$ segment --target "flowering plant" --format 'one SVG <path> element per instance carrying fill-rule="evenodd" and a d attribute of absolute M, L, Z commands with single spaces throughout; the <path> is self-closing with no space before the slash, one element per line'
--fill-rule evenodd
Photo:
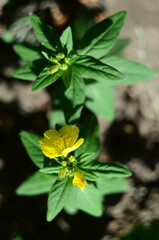
<path fill-rule="evenodd" d="M 31 196 L 41 194 L 48 193 L 48 201 L 47 220 L 50 221 L 64 208 L 69 214 L 74 213 L 79 209 L 94 216 L 102 216 L 102 200 L 103 196 L 110 193 L 114 193 L 126 190 L 127 186 L 123 178 L 127 177 L 131 175 L 130 171 L 116 162 L 100 162 L 97 160 L 100 150 L 98 123 L 95 114 L 110 120 L 114 118 L 112 85 L 129 85 L 156 76 L 155 72 L 144 66 L 119 56 L 114 50 L 117 42 L 117 38 L 124 23 L 126 12 L 123 11 L 115 14 L 95 25 L 86 32 L 81 40 L 77 42 L 73 35 L 70 27 L 66 28 L 60 37 L 50 26 L 48 26 L 44 21 L 34 14 L 30 15 L 31 22 L 37 38 L 41 45 L 37 47 L 33 47 L 20 45 L 15 45 L 14 49 L 17 53 L 26 63 L 14 72 L 14 77 L 33 81 L 32 91 L 34 91 L 50 86 L 57 80 L 56 88 L 52 90 L 54 94 L 54 106 L 49 123 L 51 129 L 44 133 L 44 138 L 23 130 L 20 134 L 21 139 L 31 159 L 34 163 L 40 169 L 20 185 L 17 189 L 17 194 Z M 86 112 L 87 118 L 82 119 L 82 114 L 87 108 L 92 112 Z M 113 57 L 110 53 L 114 53 Z M 80 134 L 78 126 L 80 126 Z M 64 127 L 59 128 L 59 125 Z"/>
<path fill-rule="evenodd" d="M 107 189 L 107 181 L 113 181 L 113 179 L 120 179 L 119 182 L 123 177 L 127 177 L 131 175 L 130 171 L 118 163 L 113 162 L 101 163 L 96 160 L 98 152 L 97 147 L 95 130 L 90 136 L 86 135 L 85 142 L 82 137 L 76 142 L 79 132 L 78 127 L 72 127 L 67 125 L 57 130 L 49 130 L 44 133 L 44 137 L 42 140 L 39 136 L 23 131 L 21 133 L 21 139 L 29 155 L 36 166 L 41 168 L 18 187 L 17 194 L 22 195 L 34 195 L 46 193 L 49 193 L 48 200 L 47 220 L 50 221 L 64 208 L 67 212 L 71 213 L 75 212 L 79 209 L 84 211 L 94 216 L 102 216 L 102 197 Z M 121 186 L 123 187 L 122 183 L 121 181 Z"/>

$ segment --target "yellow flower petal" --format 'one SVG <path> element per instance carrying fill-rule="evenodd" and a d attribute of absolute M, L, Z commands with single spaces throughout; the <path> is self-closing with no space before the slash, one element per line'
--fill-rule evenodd
<path fill-rule="evenodd" d="M 73 146 L 73 145 L 76 141 L 78 137 L 79 133 L 79 129 L 76 125 L 76 127 L 72 127 L 68 125 L 65 126 L 59 130 L 59 134 L 63 137 L 64 137 L 65 143 L 65 148 L 69 148 L 69 147 Z"/>
<path fill-rule="evenodd" d="M 83 143 L 84 139 L 79 139 L 76 143 L 76 141 L 78 137 L 79 131 L 78 127 L 72 127 L 68 125 L 66 125 L 58 131 L 54 130 L 49 130 L 44 133 L 44 138 L 39 141 L 40 146 L 44 155 L 50 158 L 54 158 L 57 157 L 62 156 L 66 157 L 68 154 L 76 149 Z"/>
<path fill-rule="evenodd" d="M 62 155 L 62 151 L 64 147 L 62 144 L 64 143 L 61 140 L 59 133 L 55 130 L 49 130 L 44 133 L 44 139 L 40 140 L 39 143 L 40 146 L 44 155 L 50 158 L 54 158 Z"/>
<path fill-rule="evenodd" d="M 66 155 L 71 152 L 77 149 L 84 141 L 83 137 L 82 139 L 81 137 L 72 147 L 68 148 L 65 149 L 65 151 L 64 149 L 62 153 L 65 155 Z"/>
<path fill-rule="evenodd" d="M 77 171 L 74 176 L 72 183 L 73 185 L 77 186 L 81 189 L 84 189 L 87 183 L 84 177 L 82 172 L 81 171 Z"/>

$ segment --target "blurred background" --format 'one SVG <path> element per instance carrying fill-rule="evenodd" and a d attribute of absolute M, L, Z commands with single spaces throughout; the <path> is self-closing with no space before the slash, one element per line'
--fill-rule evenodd
<path fill-rule="evenodd" d="M 139 62 L 159 72 L 159 0 L 128 0 L 51 0 L 29 0 L 0 0 L 0 50 L 1 54 L 0 61 L 0 180 L 0 239 L 5 240 L 12 239 L 37 240 L 51 239 L 58 240 L 62 239 L 75 240 L 111 240 L 127 239 L 135 240 L 142 239 L 159 240 L 159 111 L 159 77 L 131 86 L 120 86 L 115 88 L 115 108 L 116 116 L 114 121 L 109 122 L 99 118 L 101 135 L 102 151 L 99 159 L 103 161 L 111 159 L 122 162 L 133 172 L 133 176 L 127 180 L 128 188 L 126 192 L 106 196 L 103 202 L 105 212 L 101 218 L 94 218 L 80 211 L 74 216 L 67 215 L 63 210 L 54 221 L 47 223 L 45 219 L 47 196 L 27 197 L 19 197 L 15 195 L 15 188 L 36 169 L 27 155 L 19 139 L 19 131 L 27 130 L 41 135 L 49 126 L 48 120 L 52 106 L 50 91 L 50 87 L 31 93 L 31 87 L 32 83 L 12 78 L 12 72 L 22 63 L 12 49 L 14 43 L 37 44 L 28 17 L 29 12 L 34 12 L 55 28 L 60 33 L 70 24 L 77 39 L 81 37 L 83 32 L 94 24 L 119 11 L 127 10 L 128 14 L 120 39 L 127 39 L 127 46 L 124 52 L 124 56 L 131 60 Z"/>

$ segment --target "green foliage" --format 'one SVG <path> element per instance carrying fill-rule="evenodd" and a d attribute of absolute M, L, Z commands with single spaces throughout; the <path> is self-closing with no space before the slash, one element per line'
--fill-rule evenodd
<path fill-rule="evenodd" d="M 101 191 L 101 180 L 113 178 L 123 178 L 131 175 L 128 169 L 127 169 L 115 162 L 101 163 L 96 160 L 99 150 L 98 127 L 96 117 L 91 117 L 84 125 L 83 131 L 81 128 L 81 134 L 85 133 L 85 142 L 75 152 L 76 165 L 75 166 L 76 171 L 82 171 L 87 182 L 86 188 L 82 190 L 78 187 L 72 185 L 73 177 L 72 175 L 65 177 L 65 172 L 67 171 L 63 163 L 64 159 L 63 158 L 59 159 L 55 158 L 50 160 L 43 155 L 39 145 L 40 136 L 23 131 L 20 134 L 22 142 L 32 160 L 40 169 L 27 179 L 17 188 L 16 193 L 19 195 L 29 196 L 49 193 L 48 200 L 47 220 L 51 221 L 63 208 L 70 212 L 74 212 L 77 210 L 81 210 L 87 213 L 98 217 L 102 215 L 102 195 L 106 193 Z M 111 192 L 116 192 L 125 190 L 125 182 L 120 181 L 120 184 Z M 74 171 L 72 167 L 70 167 L 75 165 L 69 165 L 69 171 Z M 88 124 L 93 127 L 87 129 Z M 61 170 L 63 175 L 60 178 Z M 68 156 L 65 161 L 70 158 Z M 89 129 L 84 132 L 84 130 Z"/>
<path fill-rule="evenodd" d="M 84 143 L 76 150 L 75 155 L 77 157 L 83 153 L 89 152 L 87 153 L 93 152 L 94 154 L 94 158 L 96 158 L 99 154 L 100 150 L 99 133 L 99 128 L 97 118 L 93 115 L 89 116 L 88 116 L 86 120 L 84 122 L 80 130 L 80 137 L 84 138 Z"/>
<path fill-rule="evenodd" d="M 73 199 L 74 201 L 74 205 L 79 209 L 93 216 L 100 217 L 102 214 L 102 206 L 101 201 L 102 203 L 102 197 L 99 192 L 97 188 L 92 184 L 89 184 L 85 189 L 81 191 L 78 187 L 74 186 L 76 193 Z"/>
<path fill-rule="evenodd" d="M 54 29 L 49 26 L 40 18 L 36 15 L 31 13 L 30 18 L 35 33 L 37 38 L 42 45 L 47 48 L 51 50 L 56 52 L 56 50 L 54 46 L 56 45 L 58 40 L 58 36 Z"/>
<path fill-rule="evenodd" d="M 25 61 L 27 62 L 31 62 L 39 59 L 43 57 L 42 56 L 40 49 L 39 51 L 39 48 L 30 46 L 30 47 L 19 44 L 15 45 L 14 44 L 13 48 L 16 53 Z"/>
<path fill-rule="evenodd" d="M 32 134 L 26 131 L 21 131 L 20 135 L 21 139 L 22 142 L 29 156 L 35 165 L 40 168 L 43 168 L 44 164 L 44 158 L 45 158 L 40 148 L 39 143 L 40 138 L 41 140 L 40 136 L 38 136 L 34 134 Z"/>
<path fill-rule="evenodd" d="M 86 13 L 84 16 L 90 20 L 90 24 L 83 29 L 84 36 L 82 36 L 81 30 L 77 31 L 77 21 L 83 21 L 83 19 L 78 17 L 73 28 L 73 34 L 70 27 L 67 27 L 60 36 L 56 32 L 51 26 L 47 25 L 44 21 L 34 14 L 30 14 L 30 20 L 37 38 L 41 45 L 38 47 L 34 47 L 19 45 L 14 46 L 15 51 L 27 64 L 14 71 L 13 76 L 21 79 L 34 81 L 32 91 L 36 91 L 52 84 L 60 78 L 65 86 L 66 89 L 63 88 L 63 97 L 60 99 L 61 103 L 61 107 L 64 111 L 65 122 L 69 124 L 75 124 L 80 117 L 84 105 L 94 113 L 110 121 L 114 119 L 114 115 L 113 94 L 110 86 L 119 85 L 128 85 L 154 77 L 157 73 L 142 65 L 121 57 L 120 56 L 123 50 L 129 41 L 128 39 L 118 40 L 117 39 L 125 20 L 126 12 L 124 11 L 115 14 L 97 24 L 93 24 L 90 16 Z M 98 83 L 94 84 L 90 84 L 84 79 L 92 79 Z M 79 11 L 87 12 L 86 8 Z M 77 40 L 78 38 L 79 44 L 77 45 Z M 62 102 L 65 102 L 64 106 Z"/>
<path fill-rule="evenodd" d="M 111 178 L 108 182 L 108 180 L 107 176 L 103 176 L 103 177 L 98 179 L 97 181 L 97 185 L 99 190 L 101 193 L 102 194 L 106 195 L 118 193 L 124 192 L 128 190 L 128 184 L 124 178 Z"/>
<path fill-rule="evenodd" d="M 86 107 L 92 111 L 95 114 L 102 117 L 106 120 L 111 121 L 113 120 L 115 116 L 114 101 L 114 92 L 112 88 L 107 86 L 107 84 L 106 82 L 102 82 L 98 83 L 96 82 L 94 83 L 88 84 L 86 87 L 86 104 L 85 102 Z"/>
<path fill-rule="evenodd" d="M 72 49 L 73 49 L 73 45 L 72 32 L 70 27 L 67 27 L 63 33 L 62 34 L 57 44 L 57 48 L 59 52 L 62 52 L 64 49 L 64 54 L 67 55 L 69 55 Z"/>
<path fill-rule="evenodd" d="M 93 18 L 93 17 L 88 9 L 84 7 L 81 7 L 79 8 L 72 25 L 73 34 L 74 38 L 77 38 L 75 39 L 80 40 L 88 29 L 92 27 L 94 25 Z"/>
<path fill-rule="evenodd" d="M 87 78 L 93 78 L 94 80 L 101 81 L 105 81 L 111 84 L 112 82 L 112 85 L 114 81 L 117 80 L 123 79 L 124 77 L 119 71 L 112 67 L 106 64 L 104 64 L 100 61 L 92 57 L 88 57 L 84 56 L 76 60 L 73 65 L 73 71 L 77 74 L 75 75 L 80 75 L 80 77 Z"/>
<path fill-rule="evenodd" d="M 64 178 L 66 179 L 57 179 L 53 184 L 50 192 L 48 198 L 48 204 L 47 217 L 47 221 L 51 221 L 63 208 L 67 199 L 69 194 L 72 194 L 70 193 L 71 189 L 71 185 L 68 178 Z"/>
<path fill-rule="evenodd" d="M 80 42 L 78 47 L 77 52 L 80 55 L 87 55 L 92 56 L 96 58 L 100 58 L 108 53 L 115 43 L 117 38 L 124 23 L 125 18 L 127 13 L 123 11 L 115 14 L 106 19 L 99 23 L 94 26 L 87 31 L 83 38 Z"/>
<path fill-rule="evenodd" d="M 44 174 L 38 171 L 36 172 L 26 180 L 17 188 L 16 192 L 18 195 L 31 196 L 47 193 L 49 193 L 50 189 L 52 185 L 55 181 L 57 177 L 54 175 L 50 175 Z"/>
<path fill-rule="evenodd" d="M 154 77 L 158 74 L 154 71 L 143 65 L 138 63 L 119 56 L 116 56 L 112 57 L 106 57 L 100 60 L 103 62 L 112 66 L 117 69 L 124 74 L 125 78 L 124 80 L 113 81 L 111 84 L 112 85 L 129 85 L 146 80 Z"/>
<path fill-rule="evenodd" d="M 131 176 L 131 172 L 119 163 L 113 162 L 99 162 L 97 158 L 100 152 L 99 129 L 97 118 L 94 114 L 98 115 L 109 121 L 113 120 L 115 113 L 113 101 L 113 90 L 110 86 L 121 85 L 129 85 L 156 76 L 155 72 L 144 66 L 124 58 L 120 56 L 123 50 L 128 43 L 128 40 L 124 40 L 116 41 L 125 20 L 126 14 L 124 11 L 115 14 L 95 25 L 90 21 L 90 28 L 86 25 L 83 33 L 78 29 L 73 28 L 73 34 L 70 27 L 66 28 L 60 36 L 56 32 L 51 26 L 47 25 L 44 21 L 34 14 L 30 14 L 30 20 L 39 43 L 38 47 L 15 45 L 14 50 L 22 59 L 25 64 L 14 72 L 12 76 L 25 80 L 29 80 L 33 81 L 32 91 L 36 91 L 40 89 L 45 88 L 57 81 L 53 90 L 54 101 L 53 104 L 54 108 L 51 113 L 50 126 L 58 129 L 65 124 L 74 125 L 78 122 L 80 127 L 80 132 L 79 137 L 85 139 L 75 142 L 78 136 L 68 135 L 74 133 L 67 132 L 63 135 L 59 132 L 51 131 L 55 136 L 50 144 L 51 135 L 44 134 L 47 145 L 40 148 L 39 141 L 41 137 L 23 130 L 20 134 L 22 142 L 33 163 L 40 169 L 21 184 L 16 191 L 18 195 L 26 195 L 28 196 L 48 193 L 48 200 L 47 221 L 51 221 L 63 209 L 72 214 L 80 210 L 97 217 L 102 216 L 102 203 L 103 195 L 126 191 L 128 186 L 123 178 Z M 55 151 L 55 157 L 51 159 L 47 157 L 51 150 L 51 156 Z M 82 112 L 86 115 L 79 121 Z M 75 24 L 84 20 L 80 17 Z M 90 17 L 86 13 L 85 20 Z M 88 108 L 91 112 L 85 110 Z M 82 145 L 78 145 L 79 141 Z M 73 145 L 70 144 L 74 141 Z"/>

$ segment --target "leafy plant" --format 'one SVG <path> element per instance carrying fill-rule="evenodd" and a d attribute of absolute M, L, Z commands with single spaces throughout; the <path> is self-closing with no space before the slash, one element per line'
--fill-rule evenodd
<path fill-rule="evenodd" d="M 14 49 L 19 56 L 27 63 L 18 69 L 12 75 L 23 80 L 33 80 L 32 92 L 45 87 L 46 87 L 61 78 L 65 86 L 63 90 L 65 97 L 73 106 L 73 113 L 78 109 L 77 119 L 79 118 L 82 107 L 85 103 L 88 108 L 96 114 L 101 116 L 109 120 L 113 119 L 114 113 L 108 109 L 113 109 L 113 102 L 110 98 L 112 95 L 112 90 L 109 86 L 134 84 L 135 83 L 156 76 L 156 73 L 148 68 L 142 65 L 120 57 L 110 57 L 111 50 L 112 50 L 117 42 L 117 38 L 125 21 L 126 13 L 124 11 L 115 14 L 90 28 L 84 35 L 77 45 L 74 43 L 74 39 L 70 26 L 59 36 L 54 29 L 47 25 L 44 21 L 34 14 L 30 15 L 31 22 L 37 38 L 41 45 L 38 47 L 34 47 L 19 45 L 15 45 Z M 101 101 L 101 95 L 107 92 L 108 100 L 106 105 L 105 101 Z M 90 96 L 89 86 L 95 94 Z M 67 123 L 71 123 L 69 118 Z M 89 82 L 91 78 L 93 81 Z"/>
<path fill-rule="evenodd" d="M 34 14 L 29 15 L 37 39 L 42 44 L 38 47 L 31 46 L 15 45 L 14 49 L 26 64 L 22 66 L 13 73 L 14 77 L 24 80 L 29 80 L 33 81 L 32 91 L 36 91 L 52 84 L 58 80 L 56 88 L 54 92 L 54 108 L 50 120 L 50 126 L 57 130 L 49 130 L 44 133 L 44 138 L 25 131 L 20 132 L 21 139 L 24 146 L 34 164 L 40 169 L 19 186 L 17 190 L 17 194 L 30 196 L 39 194 L 48 193 L 48 203 L 47 220 L 50 221 L 64 208 L 68 213 L 74 213 L 79 209 L 98 217 L 102 215 L 102 201 L 103 195 L 127 190 L 127 186 L 123 178 L 131 175 L 130 171 L 116 162 L 108 162 L 102 163 L 97 160 L 100 150 L 98 123 L 96 118 L 93 114 L 99 115 L 110 120 L 114 119 L 113 96 L 113 90 L 111 86 L 131 84 L 156 76 L 155 72 L 142 65 L 121 57 L 119 51 L 117 51 L 117 45 L 123 47 L 127 42 L 118 43 L 117 38 L 125 21 L 126 13 L 123 11 L 115 14 L 88 29 L 80 39 L 78 43 L 74 44 L 75 40 L 70 27 L 66 28 L 60 36 L 48 25 L 44 21 Z M 88 114 L 86 121 L 82 121 L 81 113 L 84 106 L 94 113 Z M 77 123 L 81 126 L 79 131 Z M 112 52 L 115 56 L 110 56 Z M 78 141 L 78 135 L 81 137 Z"/>
<path fill-rule="evenodd" d="M 96 160 L 97 151 L 97 140 L 95 131 L 91 131 L 91 133 L 86 132 L 85 141 L 81 138 L 76 142 L 75 142 L 78 136 L 78 128 L 66 125 L 58 131 L 54 130 L 48 130 L 44 135 L 44 139 L 40 139 L 40 148 L 39 145 L 39 141 L 40 137 L 23 130 L 20 134 L 22 141 L 30 157 L 36 166 L 41 168 L 19 186 L 16 191 L 18 195 L 22 195 L 31 196 L 41 194 L 48 193 L 48 203 L 47 220 L 51 221 L 63 208 L 70 213 L 72 213 L 80 209 L 91 215 L 98 217 L 102 215 L 102 198 L 104 194 L 127 190 L 127 186 L 122 179 L 131 175 L 130 171 L 119 164 L 114 162 L 102 163 Z M 108 184 L 109 179 L 114 182 L 119 178 L 119 183 L 113 186 Z M 74 154 L 71 153 L 75 150 Z"/>

